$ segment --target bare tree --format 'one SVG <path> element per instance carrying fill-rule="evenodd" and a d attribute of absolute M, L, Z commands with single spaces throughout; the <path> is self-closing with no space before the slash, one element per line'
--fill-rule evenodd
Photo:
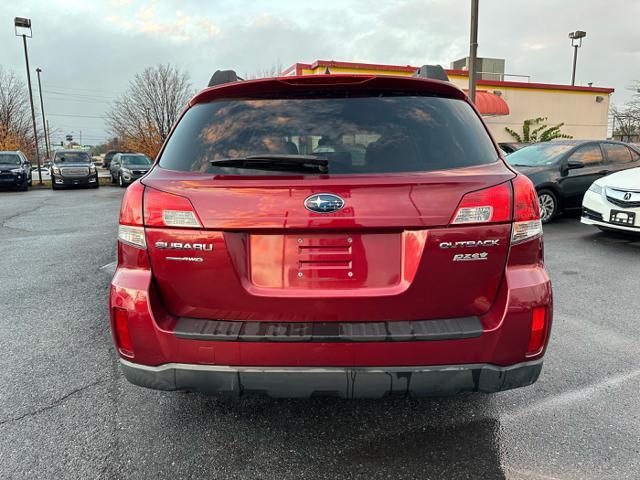
<path fill-rule="evenodd" d="M 252 73 L 246 73 L 245 71 L 244 78 L 247 79 L 270 78 L 280 76 L 281 72 L 283 71 L 283 67 L 281 62 L 278 60 L 267 69 L 256 70 Z"/>
<path fill-rule="evenodd" d="M 610 108 L 610 113 L 613 119 L 613 130 L 612 132 L 614 139 L 631 142 L 636 141 L 640 138 L 640 82 L 636 81 L 633 86 L 628 88 L 635 93 L 631 100 L 627 103 L 623 105 L 612 105 Z"/>
<path fill-rule="evenodd" d="M 614 138 L 623 141 L 635 141 L 640 133 L 640 110 L 631 104 L 627 104 L 622 106 L 618 106 L 612 105 L 610 109 L 614 124 L 612 133 Z"/>
<path fill-rule="evenodd" d="M 14 72 L 4 70 L 0 65 L 0 150 L 21 150 L 26 153 L 29 158 L 33 157 L 35 152 L 28 97 L 26 87 Z"/>
<path fill-rule="evenodd" d="M 177 67 L 167 64 L 147 68 L 141 73 L 136 74 L 125 93 L 115 102 L 107 116 L 107 122 L 110 133 L 121 140 L 125 148 L 144 153 L 152 158 L 156 156 L 162 144 L 167 137 L 172 126 L 194 92 L 187 74 L 179 71 Z"/>

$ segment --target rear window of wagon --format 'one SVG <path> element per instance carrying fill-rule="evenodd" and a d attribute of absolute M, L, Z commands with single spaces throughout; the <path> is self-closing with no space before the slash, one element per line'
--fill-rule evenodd
<path fill-rule="evenodd" d="M 193 106 L 183 116 L 166 145 L 159 162 L 160 166 L 172 170 L 248 176 L 288 174 L 283 172 L 215 166 L 210 165 L 210 160 L 266 154 L 310 155 L 329 159 L 329 174 L 356 174 L 422 172 L 494 163 L 499 156 L 478 116 L 468 104 L 462 100 L 432 96 L 390 96 L 378 95 L 369 97 L 250 99 L 216 101 Z"/>

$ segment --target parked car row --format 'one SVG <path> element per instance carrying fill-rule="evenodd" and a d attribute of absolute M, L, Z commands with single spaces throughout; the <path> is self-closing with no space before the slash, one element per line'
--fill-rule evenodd
<path fill-rule="evenodd" d="M 618 203 L 625 202 L 623 206 L 633 205 L 639 201 L 640 183 L 637 176 L 627 171 L 640 166 L 640 151 L 635 146 L 615 141 L 557 141 L 533 144 L 520 149 L 506 156 L 508 163 L 531 179 L 535 186 L 540 206 L 542 223 L 548 223 L 564 211 L 579 209 L 583 208 L 583 198 L 588 191 L 600 192 L 603 202 L 612 202 L 607 198 L 621 199 Z M 619 193 L 613 193 L 608 197 L 597 189 L 599 185 L 607 184 L 609 178 L 615 183 L 609 188 L 618 188 Z M 640 223 L 632 223 L 631 227 L 640 230 Z M 597 181 L 610 174 L 614 174 L 602 182 Z M 588 195 L 591 201 L 593 195 Z M 626 201 L 625 195 L 629 197 Z"/>
<path fill-rule="evenodd" d="M 12 187 L 25 192 L 32 184 L 33 178 L 41 178 L 51 181 L 51 189 L 56 190 L 64 187 L 75 186 L 87 186 L 93 188 L 99 188 L 99 180 L 98 167 L 93 163 L 89 152 L 75 149 L 56 150 L 47 167 L 32 166 L 26 156 L 20 151 L 0 151 L 0 187 Z M 109 174 L 113 183 L 118 183 L 121 187 L 125 187 L 148 172 L 153 162 L 145 155 L 137 153 L 131 153 L 109 152 L 114 154 L 108 159 Z"/>

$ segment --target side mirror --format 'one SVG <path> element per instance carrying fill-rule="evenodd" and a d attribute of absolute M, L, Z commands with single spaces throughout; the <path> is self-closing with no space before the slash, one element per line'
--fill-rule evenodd
<path fill-rule="evenodd" d="M 566 168 L 567 170 L 584 168 L 584 164 L 582 161 L 576 160 L 568 160 L 566 164 Z"/>

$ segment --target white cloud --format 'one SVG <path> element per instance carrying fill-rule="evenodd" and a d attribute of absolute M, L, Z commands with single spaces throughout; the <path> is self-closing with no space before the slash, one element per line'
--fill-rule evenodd
<path fill-rule="evenodd" d="M 464 0 L 328 0 L 309 2 L 295 0 L 271 0 L 267 2 L 237 2 L 233 0 L 162 0 L 106 0 L 99 2 L 80 0 L 30 0 L 17 13 L 11 2 L 0 2 L 0 18 L 11 18 L 16 15 L 30 16 L 34 23 L 34 37 L 29 44 L 32 65 L 44 68 L 43 82 L 77 88 L 116 91 L 124 89 L 129 79 L 148 65 L 171 62 L 188 71 L 197 87 L 204 86 L 213 71 L 219 68 L 235 68 L 242 74 L 268 70 L 279 61 L 285 67 L 295 62 L 310 62 L 319 59 L 398 64 L 448 63 L 468 53 L 469 21 L 469 1 Z M 619 103 L 631 97 L 627 86 L 640 77 L 640 30 L 636 27 L 640 12 L 640 2 L 609 0 L 605 3 L 581 0 L 518 2 L 499 0 L 483 0 L 480 5 L 479 52 L 481 56 L 505 58 L 508 73 L 531 75 L 532 81 L 566 83 L 570 81 L 572 52 L 566 33 L 579 28 L 587 31 L 587 36 L 579 52 L 577 78 L 579 83 L 616 87 L 614 102 Z M 0 29 L 0 64 L 23 73 L 24 63 L 20 46 L 11 29 Z M 49 112 L 79 113 L 100 116 L 108 106 L 104 103 L 55 103 L 51 95 Z M 99 129 L 102 121 L 96 118 L 94 129 Z"/>

